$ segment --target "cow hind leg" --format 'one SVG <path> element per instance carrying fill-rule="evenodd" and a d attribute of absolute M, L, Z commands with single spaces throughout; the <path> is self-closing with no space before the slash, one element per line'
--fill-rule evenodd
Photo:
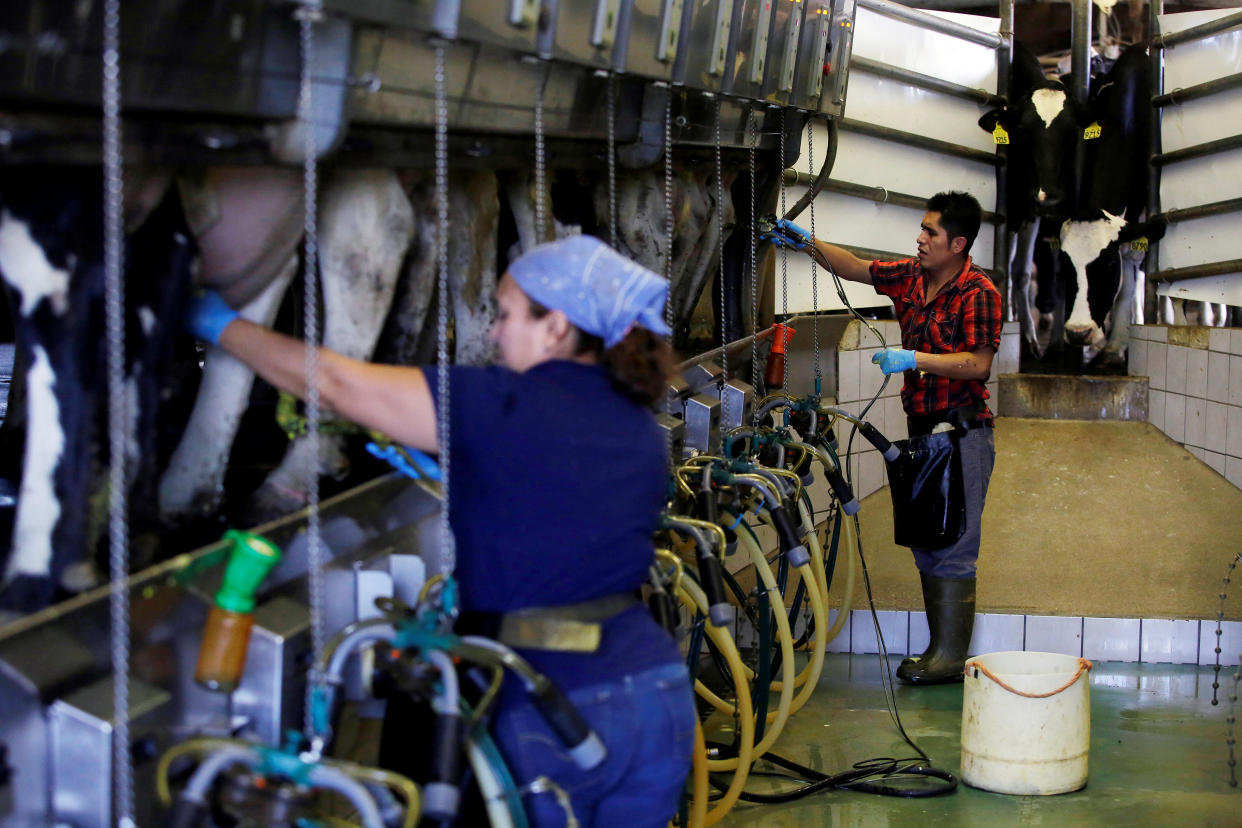
<path fill-rule="evenodd" d="M 338 172 L 328 182 L 320 208 L 320 242 L 321 292 L 324 304 L 324 347 L 356 359 L 370 358 L 392 301 L 404 255 L 414 234 L 413 210 L 395 173 L 387 170 L 355 170 Z M 295 438 L 278 467 L 270 473 L 251 498 L 249 519 L 264 520 L 299 509 L 306 504 L 308 487 L 314 473 L 342 477 L 348 470 L 341 436 L 321 434 L 317 458 L 307 437 Z"/>

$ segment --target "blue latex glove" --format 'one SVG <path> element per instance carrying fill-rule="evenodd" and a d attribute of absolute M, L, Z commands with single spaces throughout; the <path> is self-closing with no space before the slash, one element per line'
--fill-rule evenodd
<path fill-rule="evenodd" d="M 872 358 L 872 362 L 879 365 L 883 373 L 887 375 L 916 369 L 915 351 L 895 348 L 887 348 L 876 353 Z"/>
<path fill-rule="evenodd" d="M 367 451 L 374 456 L 387 462 L 400 472 L 413 479 L 423 477 L 436 482 L 441 481 L 441 472 L 437 463 L 421 451 L 406 446 L 405 451 L 409 457 L 409 462 L 393 444 L 382 447 L 373 441 L 366 444 Z"/>
<path fill-rule="evenodd" d="M 239 316 L 238 312 L 231 308 L 215 290 L 206 290 L 192 296 L 186 310 L 185 321 L 185 328 L 197 337 L 214 345 L 218 345 L 220 336 L 224 329 Z"/>
<path fill-rule="evenodd" d="M 761 238 L 778 246 L 791 247 L 797 249 L 804 249 L 812 243 L 812 236 L 808 231 L 791 221 L 779 218 L 774 224 L 772 228 L 761 233 Z"/>

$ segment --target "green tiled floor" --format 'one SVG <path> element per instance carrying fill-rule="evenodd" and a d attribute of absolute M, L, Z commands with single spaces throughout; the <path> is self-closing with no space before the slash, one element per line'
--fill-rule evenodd
<path fill-rule="evenodd" d="M 1091 709 L 1092 730 L 1087 787 L 1079 792 L 1052 797 L 1021 797 L 989 793 L 962 785 L 952 794 L 930 799 L 897 799 L 835 790 L 783 805 L 739 804 L 721 824 L 728 826 L 939 826 L 1004 828 L 1020 826 L 1242 826 L 1242 788 L 1229 788 L 1225 722 L 1233 672 L 1221 671 L 1221 705 L 1211 706 L 1213 673 L 1210 667 L 1100 662 L 1092 672 Z M 910 756 L 886 710 L 877 656 L 829 655 L 818 691 L 795 716 L 775 747 L 778 754 L 825 772 L 837 772 L 868 756 Z M 960 766 L 960 722 L 962 684 L 917 688 L 898 686 L 896 699 L 907 731 L 938 766 L 957 773 Z M 772 787 L 767 780 L 755 780 L 748 788 L 760 792 Z"/>

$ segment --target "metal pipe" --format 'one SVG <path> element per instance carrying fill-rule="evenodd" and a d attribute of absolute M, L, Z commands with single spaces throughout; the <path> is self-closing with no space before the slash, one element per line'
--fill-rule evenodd
<path fill-rule="evenodd" d="M 1071 62 L 1074 81 L 1073 94 L 1080 105 L 1086 105 L 1090 92 L 1090 68 L 1092 29 L 1092 11 L 1093 3 L 1089 0 L 1073 0 L 1072 5 L 1071 34 Z"/>
<path fill-rule="evenodd" d="M 1147 215 L 1159 214 L 1161 208 L 1161 195 L 1160 191 L 1161 171 L 1157 164 L 1149 163 Z M 1164 91 L 1164 54 L 1162 49 L 1152 47 L 1149 58 L 1153 89 Z M 1152 114 L 1152 125 L 1149 148 L 1152 159 L 1158 157 L 1162 150 L 1162 122 L 1163 110 L 1157 107 Z M 1145 320 L 1156 320 L 1157 298 L 1155 283 L 1149 278 L 1144 281 L 1143 311 Z M 1159 18 L 1164 9 L 1164 0 L 1152 0 L 1148 5 L 1148 30 L 1150 38 L 1154 41 L 1159 30 Z M 1159 269 L 1159 242 L 1150 244 L 1144 263 L 1144 271 L 1150 275 Z"/>
<path fill-rule="evenodd" d="M 1209 81 L 1189 87 L 1156 96 L 1152 100 L 1152 105 L 1159 108 L 1168 105 L 1174 105 L 1182 103 L 1232 89 L 1242 87 L 1242 72 Z"/>
<path fill-rule="evenodd" d="M 1242 11 L 1235 14 L 1177 32 L 1164 35 L 1159 35 L 1152 38 L 1153 45 L 1158 48 L 1168 49 L 1180 44 L 1207 38 L 1226 31 L 1242 26 Z"/>
<path fill-rule="evenodd" d="M 996 49 L 1000 43 L 1000 37 L 957 23 L 940 18 L 923 11 L 903 6 L 889 0 L 858 0 L 858 6 L 888 17 L 898 19 L 929 30 Z"/>
<path fill-rule="evenodd" d="M 840 120 L 839 125 L 841 129 L 869 136 L 930 150 L 939 153 L 993 166 L 998 165 L 1000 161 L 995 154 L 949 142 L 899 130 L 845 118 Z"/>
<path fill-rule="evenodd" d="M 1005 102 L 1002 97 L 980 88 L 974 88 L 859 56 L 853 56 L 851 63 L 852 69 L 862 71 L 925 89 L 968 100 L 988 106 L 1000 106 Z M 998 88 L 1006 88 L 1001 86 L 998 81 Z"/>
<path fill-rule="evenodd" d="M 1149 279 L 1154 282 L 1170 283 L 1205 277 L 1215 276 L 1236 273 L 1242 273 L 1242 259 L 1234 259 L 1219 262 L 1203 264 L 1151 273 Z"/>
<path fill-rule="evenodd" d="M 886 204 L 890 204 L 920 210 L 924 209 L 928 198 L 889 190 L 882 187 L 877 187 L 832 179 L 821 184 L 821 190 L 833 192 Z M 784 172 L 784 179 L 787 186 L 796 185 L 809 186 L 813 178 L 810 174 L 789 169 Z M 1004 217 L 994 212 L 984 210 L 983 215 L 984 222 L 1004 224 Z"/>
<path fill-rule="evenodd" d="M 1236 135 L 1152 156 L 1152 165 L 1160 166 L 1214 154 L 1225 151 L 1242 148 L 1242 135 Z"/>
<path fill-rule="evenodd" d="M 993 225 L 993 281 L 1001 287 L 1003 301 L 1002 310 L 1002 321 L 1009 321 L 1010 293 L 1008 227 L 1007 215 L 1008 192 L 1008 144 L 999 144 L 995 151 L 999 162 L 996 168 L 996 212 L 990 220 Z M 997 92 L 1008 98 L 1012 73 L 1014 0 L 1002 0 L 999 4 L 1000 25 L 999 30 L 1001 41 L 997 49 Z M 997 213 L 1003 217 L 997 221 Z"/>
<path fill-rule="evenodd" d="M 773 332 L 771 327 L 754 334 L 730 342 L 725 345 L 702 353 L 674 366 L 673 375 L 681 375 L 686 370 L 707 361 L 717 358 L 727 351 L 730 356 L 749 348 L 753 339 L 763 340 L 771 337 Z"/>
<path fill-rule="evenodd" d="M 1172 210 L 1165 213 L 1159 214 L 1155 217 L 1164 220 L 1169 223 L 1173 223 L 1211 216 L 1225 214 L 1233 212 L 1242 211 L 1242 197 L 1185 208 Z"/>

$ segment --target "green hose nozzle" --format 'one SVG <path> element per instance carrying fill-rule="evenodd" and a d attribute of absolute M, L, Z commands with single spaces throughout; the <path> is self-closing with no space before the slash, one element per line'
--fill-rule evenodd
<path fill-rule="evenodd" d="M 251 613 L 255 605 L 255 593 L 272 568 L 279 562 L 282 556 L 280 549 L 260 535 L 236 530 L 228 530 L 224 536 L 233 546 L 221 586 L 215 597 L 215 605 L 223 610 L 236 613 Z"/>

